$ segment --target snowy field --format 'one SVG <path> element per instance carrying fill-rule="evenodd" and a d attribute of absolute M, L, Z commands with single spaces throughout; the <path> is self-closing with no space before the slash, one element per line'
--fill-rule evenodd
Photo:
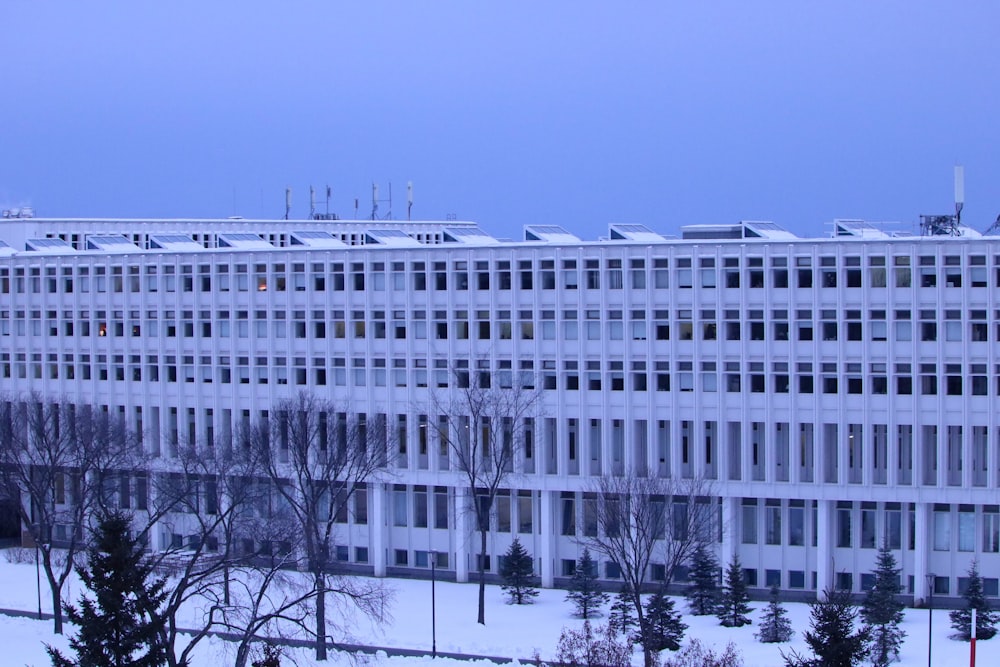
<path fill-rule="evenodd" d="M 506 606 L 500 587 L 490 586 L 487 590 L 486 627 L 476 624 L 477 585 L 437 582 L 437 651 L 508 657 L 528 662 L 537 652 L 543 660 L 552 658 L 562 627 L 579 627 L 583 622 L 571 616 L 572 606 L 565 599 L 565 591 L 542 590 L 532 606 Z M 391 622 L 380 628 L 356 619 L 341 637 L 342 641 L 379 646 L 431 650 L 431 581 L 389 579 L 384 582 L 394 590 Z M 802 631 L 809 628 L 809 607 L 804 604 L 788 603 L 786 607 L 796 635 L 788 645 L 762 645 L 754 639 L 758 615 L 765 603 L 754 602 L 753 625 L 735 629 L 720 627 L 714 617 L 683 616 L 689 627 L 685 639 L 697 638 L 721 651 L 730 640 L 736 644 L 747 667 L 775 667 L 782 664 L 779 649 L 792 647 L 805 652 Z M 52 622 L 0 616 L 1 665 L 42 667 L 50 664 L 43 647 L 46 641 L 65 651 L 68 641 L 51 633 Z M 11 564 L 0 556 L 0 608 L 34 611 L 38 608 L 34 564 Z M 927 665 L 928 611 L 908 609 L 902 626 L 907 634 L 901 655 L 900 667 L 915 667 Z M 947 610 L 934 611 L 933 664 L 954 666 L 968 664 L 969 644 L 949 639 L 951 631 Z M 232 663 L 233 650 L 222 640 L 201 643 L 194 667 L 213 667 Z M 385 667 L 413 667 L 418 664 L 456 667 L 470 663 L 438 659 L 375 656 L 366 662 Z M 326 663 L 315 663 L 309 650 L 291 650 L 282 663 L 300 666 L 355 664 L 334 653 Z M 1000 638 L 977 645 L 978 665 L 1000 665 Z M 76 601 L 81 585 L 73 579 L 67 585 L 66 598 Z M 51 612 L 44 576 L 42 582 L 42 610 Z M 641 652 L 634 653 L 634 665 L 641 665 Z M 677 599 L 678 609 L 687 610 L 684 600 Z M 66 625 L 68 633 L 74 632 L 73 626 Z"/>

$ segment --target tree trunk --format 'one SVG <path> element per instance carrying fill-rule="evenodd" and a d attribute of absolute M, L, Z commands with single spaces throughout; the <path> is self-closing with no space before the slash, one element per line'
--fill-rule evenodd
<path fill-rule="evenodd" d="M 228 607 L 230 604 L 230 570 L 227 564 L 224 568 L 224 604 Z"/>
<path fill-rule="evenodd" d="M 249 655 L 250 642 L 243 641 L 237 647 L 236 659 L 235 660 L 234 667 L 246 667 Z"/>
<path fill-rule="evenodd" d="M 656 661 L 652 650 L 648 647 L 649 643 L 647 636 L 648 628 L 647 630 L 644 615 L 644 611 L 642 607 L 641 595 L 636 589 L 633 600 L 637 614 L 639 632 L 639 636 L 642 644 L 644 663 L 644 667 L 654 667 Z"/>
<path fill-rule="evenodd" d="M 317 597 L 316 606 L 316 661 L 324 661 L 327 659 L 327 648 L 325 626 L 325 576 L 321 573 L 317 573 L 316 580 Z"/>
<path fill-rule="evenodd" d="M 487 531 L 481 529 L 480 532 L 481 541 L 480 556 L 478 565 L 479 577 L 478 608 L 478 615 L 477 622 L 485 627 L 485 559 L 487 547 Z"/>
<path fill-rule="evenodd" d="M 51 594 L 53 607 L 54 625 L 54 634 L 63 634 L 63 616 L 62 612 L 60 591 L 56 585 L 50 579 Z"/>

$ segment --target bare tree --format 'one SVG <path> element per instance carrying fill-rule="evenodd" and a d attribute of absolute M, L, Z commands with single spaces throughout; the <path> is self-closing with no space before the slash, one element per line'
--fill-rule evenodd
<path fill-rule="evenodd" d="M 475 376 L 470 376 L 469 370 L 460 368 L 453 371 L 453 386 L 449 392 L 432 396 L 431 407 L 439 416 L 439 437 L 445 441 L 456 469 L 462 474 L 469 506 L 461 508 L 473 517 L 480 539 L 478 564 L 479 586 L 477 622 L 485 626 L 485 566 L 491 513 L 499 491 L 508 486 L 523 456 L 531 428 L 540 406 L 541 391 L 534 388 L 535 382 L 525 383 L 521 377 L 515 383 L 508 370 L 506 376 L 501 372 L 477 371 Z"/>
<path fill-rule="evenodd" d="M 702 479 L 683 479 L 604 475 L 590 485 L 595 498 L 593 508 L 597 526 L 596 535 L 583 539 L 590 549 L 604 555 L 618 567 L 631 596 L 631 601 L 637 616 L 641 636 L 646 623 L 641 597 L 642 585 L 655 557 L 664 567 L 664 585 L 669 584 L 679 566 L 687 562 L 699 545 L 710 547 L 717 532 L 717 511 L 711 483 Z M 654 664 L 654 653 L 644 645 L 644 657 L 646 666 Z"/>
<path fill-rule="evenodd" d="M 266 582 L 274 580 L 271 570 L 286 566 L 290 558 L 293 531 L 287 514 L 274 511 L 274 495 L 257 448 L 237 446 L 221 439 L 211 443 L 180 445 L 176 457 L 158 460 L 157 469 L 151 476 L 152 496 L 149 500 L 145 532 L 161 531 L 171 538 L 151 559 L 170 580 L 169 595 L 161 612 L 166 621 L 162 628 L 162 642 L 168 648 L 167 659 L 169 667 L 185 666 L 198 643 L 221 625 L 232 631 L 232 623 L 222 623 L 223 617 L 244 616 L 235 610 L 247 600 L 231 598 L 230 589 L 233 579 L 257 577 Z M 187 640 L 179 643 L 178 613 L 182 607 L 197 607 L 203 612 L 191 635 L 189 619 L 185 621 Z"/>
<path fill-rule="evenodd" d="M 119 471 L 129 469 L 137 452 L 137 442 L 120 417 L 96 406 L 73 404 L 37 394 L 30 394 L 0 402 L 0 483 L 9 498 L 19 498 L 18 508 L 23 529 L 39 550 L 41 564 L 50 589 L 54 620 L 54 632 L 61 635 L 63 626 L 62 589 L 73 568 L 75 559 L 84 547 L 84 535 L 93 510 L 97 507 L 110 480 L 115 479 Z"/>
<path fill-rule="evenodd" d="M 251 429 L 249 443 L 262 453 L 261 459 L 265 473 L 283 502 L 301 534 L 300 550 L 303 558 L 301 567 L 311 575 L 315 614 L 316 660 L 325 660 L 327 656 L 327 594 L 350 600 L 363 612 L 379 621 L 390 593 L 379 583 L 373 585 L 361 578 L 335 577 L 337 562 L 333 557 L 338 524 L 345 521 L 357 493 L 367 493 L 366 484 L 377 478 L 383 470 L 388 437 L 383 417 L 370 420 L 364 415 L 353 414 L 334 404 L 302 392 L 294 398 L 282 401 L 275 405 L 266 419 Z"/>

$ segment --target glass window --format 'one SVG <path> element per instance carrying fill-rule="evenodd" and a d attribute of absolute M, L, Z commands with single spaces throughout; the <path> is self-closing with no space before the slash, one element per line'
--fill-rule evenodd
<path fill-rule="evenodd" d="M 757 509 L 756 505 L 742 505 L 742 544 L 757 544 Z"/>
<path fill-rule="evenodd" d="M 1000 551 L 1000 514 L 995 511 L 983 513 L 983 551 L 994 553 Z"/>
<path fill-rule="evenodd" d="M 935 511 L 933 515 L 933 542 L 935 551 L 946 551 L 950 550 L 951 542 L 951 528 L 950 513 L 946 511 Z"/>
<path fill-rule="evenodd" d="M 781 506 L 770 506 L 765 508 L 765 520 L 766 544 L 771 545 L 781 545 Z"/>
<path fill-rule="evenodd" d="M 837 509 L 837 547 L 848 548 L 852 547 L 851 530 L 851 509 Z"/>
<path fill-rule="evenodd" d="M 970 552 L 974 550 L 975 536 L 975 513 L 971 511 L 960 511 L 958 516 L 959 520 L 958 525 L 958 547 L 959 551 Z"/>
<path fill-rule="evenodd" d="M 800 507 L 789 507 L 788 524 L 788 544 L 791 546 L 804 546 L 804 508 Z"/>

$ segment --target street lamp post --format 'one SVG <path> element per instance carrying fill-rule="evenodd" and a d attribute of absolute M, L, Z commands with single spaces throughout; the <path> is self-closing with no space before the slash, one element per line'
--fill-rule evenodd
<path fill-rule="evenodd" d="M 38 543 L 35 539 L 35 554 L 36 576 L 37 610 L 38 621 L 42 619 L 41 601 L 40 582 L 39 550 Z"/>
<path fill-rule="evenodd" d="M 432 658 L 436 658 L 436 595 L 435 591 L 436 583 L 436 568 L 437 552 L 433 551 L 429 551 L 429 556 L 431 560 L 432 588 Z"/>
<path fill-rule="evenodd" d="M 933 623 L 933 597 L 935 576 L 932 572 L 926 575 L 928 586 L 928 611 L 929 615 L 928 628 L 928 656 L 927 661 L 928 667 L 931 667 L 932 663 L 932 645 Z"/>

